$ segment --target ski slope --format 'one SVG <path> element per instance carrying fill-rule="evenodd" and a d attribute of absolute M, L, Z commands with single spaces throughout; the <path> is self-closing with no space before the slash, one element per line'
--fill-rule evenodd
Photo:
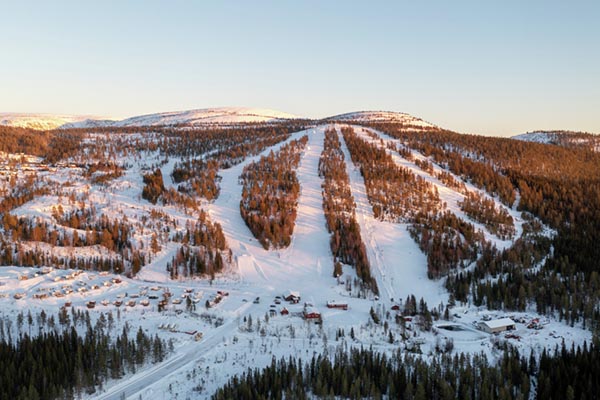
<path fill-rule="evenodd" d="M 369 347 L 387 353 L 406 347 L 392 307 L 414 294 L 417 299 L 423 298 L 431 308 L 449 302 L 443 279 L 428 280 L 426 257 L 406 231 L 407 225 L 376 220 L 367 197 L 363 177 L 353 164 L 342 136 L 340 140 L 356 208 L 356 214 L 372 271 L 380 291 L 378 298 L 371 293 L 361 297 L 356 286 L 357 275 L 352 267 L 344 265 L 342 278 L 333 278 L 333 260 L 322 205 L 321 180 L 318 170 L 325 130 L 333 126 L 339 131 L 343 125 L 318 125 L 294 134 L 286 141 L 273 146 L 233 167 L 219 171 L 221 191 L 216 201 L 201 204 L 212 220 L 221 224 L 234 262 L 213 281 L 198 278 L 171 280 L 165 267 L 181 246 L 165 233 L 161 248 L 135 278 L 109 286 L 104 285 L 116 276 L 86 271 L 73 282 L 90 290 L 69 295 L 75 308 L 84 310 L 88 301 L 111 301 L 89 312 L 97 320 L 99 313 L 118 312 L 112 305 L 115 300 L 158 288 L 173 293 L 173 298 L 184 299 L 188 290 L 192 290 L 197 301 L 196 311 L 189 311 L 181 302 L 160 313 L 154 306 L 121 308 L 115 332 L 127 324 L 175 341 L 174 351 L 163 363 L 145 366 L 119 380 L 109 381 L 99 392 L 85 397 L 92 399 L 116 399 L 207 398 L 233 375 L 268 365 L 274 357 L 298 356 L 307 359 L 321 353 L 333 354 L 338 347 Z M 248 229 L 239 212 L 242 188 L 239 177 L 244 167 L 288 142 L 306 135 L 309 139 L 296 172 L 301 189 L 297 207 L 297 219 L 290 246 L 280 250 L 265 250 Z M 130 156 L 124 160 L 129 166 L 121 176 L 106 186 L 91 185 L 81 179 L 76 170 L 43 172 L 51 182 L 69 182 L 73 191 L 86 194 L 86 202 L 94 205 L 97 212 L 115 218 L 125 217 L 136 226 L 133 240 L 147 247 L 152 233 L 169 226 L 172 235 L 197 218 L 196 212 L 171 206 L 153 205 L 141 199 L 142 175 L 149 165 L 160 165 L 167 187 L 173 187 L 169 172 L 180 159 L 173 157 L 163 163 L 160 154 L 150 152 L 142 157 Z M 6 317 L 14 320 L 21 310 L 45 310 L 56 313 L 66 300 L 52 297 L 44 300 L 33 299 L 33 294 L 45 291 L 50 293 L 68 283 L 62 278 L 73 271 L 56 270 L 21 281 L 17 277 L 31 269 L 4 266 L 0 271 L 0 304 Z M 490 311 L 464 305 L 452 308 L 452 322 L 464 328 L 461 332 L 425 332 L 410 324 L 409 339 L 419 341 L 425 358 L 434 353 L 435 343 L 439 337 L 451 337 L 456 343 L 456 352 L 485 353 L 492 361 L 500 354 L 494 349 L 492 336 L 473 330 L 472 324 Z M 530 348 L 538 352 L 562 342 L 579 344 L 591 337 L 588 331 L 549 319 L 544 330 L 532 332 L 519 323 L 518 331 L 522 338 L 516 345 L 527 354 Z M 398 154 L 392 154 L 394 161 L 436 186 L 448 209 L 462 218 L 466 218 L 457 203 L 464 197 Z M 14 215 L 51 221 L 52 206 L 66 201 L 54 196 L 41 196 L 12 211 Z M 323 322 L 319 325 L 301 318 L 305 302 L 321 311 Z M 276 298 L 288 290 L 297 291 L 301 296 L 300 304 L 291 304 Z M 208 309 L 203 305 L 218 291 L 227 291 L 229 295 L 215 307 Z M 84 248 L 62 248 L 63 252 L 89 257 L 100 249 Z M 148 221 L 144 219 L 153 211 L 164 212 L 166 221 Z M 330 300 L 347 303 L 348 310 L 326 308 Z M 517 237 L 521 231 L 522 220 L 516 209 L 509 209 L 517 225 Z M 501 247 L 512 244 L 485 232 L 487 238 Z M 205 333 L 197 343 L 185 332 L 195 330 Z M 354 126 L 355 131 L 364 139 L 379 143 L 370 139 L 363 128 Z M 515 315 L 529 319 L 539 317 L 533 310 Z M 176 332 L 159 329 L 163 324 L 178 324 Z M 398 142 L 378 131 L 385 144 Z M 381 318 L 382 324 L 372 322 L 371 310 Z M 14 294 L 26 293 L 26 299 L 14 300 Z M 489 196 L 467 183 L 467 189 Z M 389 343 L 389 331 L 394 333 L 396 340 Z M 208 322 L 210 318 L 219 319 L 219 324 Z M 40 243 L 30 243 L 26 246 L 46 246 Z M 289 315 L 280 314 L 285 307 Z M 413 157 L 423 157 L 414 151 Z M 338 339 L 339 331 L 346 333 Z"/>

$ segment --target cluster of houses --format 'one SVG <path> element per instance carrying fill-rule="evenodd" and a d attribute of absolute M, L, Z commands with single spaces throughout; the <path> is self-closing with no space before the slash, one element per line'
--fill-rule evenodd
<path fill-rule="evenodd" d="M 322 321 L 322 314 L 313 304 L 306 302 L 304 305 L 302 313 L 302 317 L 307 320 L 314 320 L 319 322 Z M 301 299 L 300 293 L 295 291 L 288 290 L 283 294 L 283 299 L 293 304 L 299 303 Z M 330 308 L 346 310 L 348 309 L 348 303 L 346 302 L 332 300 L 327 302 L 327 307 Z M 281 315 L 286 315 L 290 312 L 284 307 L 281 311 Z"/>

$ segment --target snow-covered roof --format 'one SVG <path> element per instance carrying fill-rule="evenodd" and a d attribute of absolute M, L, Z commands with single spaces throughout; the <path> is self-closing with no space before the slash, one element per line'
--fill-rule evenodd
<path fill-rule="evenodd" d="M 291 296 L 298 298 L 300 298 L 300 293 L 298 291 L 294 291 L 288 290 L 284 293 L 284 297 L 287 298 Z"/>
<path fill-rule="evenodd" d="M 306 313 L 304 314 L 320 314 L 319 310 L 317 308 L 313 307 L 306 307 L 304 312 Z"/>
<path fill-rule="evenodd" d="M 486 321 L 482 321 L 482 324 L 484 324 L 491 329 L 502 327 L 504 326 L 515 325 L 515 322 L 510 318 L 503 318 L 494 320 Z"/>

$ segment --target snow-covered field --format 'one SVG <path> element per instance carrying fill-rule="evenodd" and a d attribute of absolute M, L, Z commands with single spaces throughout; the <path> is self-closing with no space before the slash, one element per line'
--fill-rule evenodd
<path fill-rule="evenodd" d="M 435 321 L 431 333 L 420 330 L 416 321 L 408 321 L 405 329 L 395 322 L 397 311 L 392 310 L 411 294 L 424 299 L 431 309 L 449 301 L 442 280 L 427 279 L 425 256 L 407 233 L 407 225 L 379 221 L 374 218 L 361 175 L 351 162 L 345 143 L 341 140 L 361 231 L 373 272 L 380 289 L 380 296 L 358 297 L 355 270 L 345 265 L 343 277 L 333 278 L 333 261 L 322 207 L 321 180 L 317 171 L 326 125 L 321 125 L 293 134 L 289 141 L 307 135 L 309 139 L 297 171 L 301 188 L 292 243 L 287 249 L 266 251 L 253 236 L 240 216 L 239 207 L 242 188 L 238 179 L 244 167 L 261 156 L 250 157 L 234 167 L 221 171 L 221 193 L 217 200 L 203 205 L 212 220 L 221 224 L 233 257 L 233 263 L 212 282 L 206 279 L 170 280 L 165 266 L 181 246 L 166 237 L 160 250 L 134 279 L 96 272 L 37 268 L 0 267 L 0 305 L 5 319 L 15 320 L 20 312 L 45 312 L 55 314 L 69 301 L 75 309 L 88 310 L 93 320 L 103 313 L 115 314 L 116 333 L 128 322 L 133 333 L 140 328 L 174 342 L 174 351 L 163 363 L 147 366 L 120 380 L 111 382 L 90 398 L 115 399 L 207 398 L 233 375 L 269 364 L 273 357 L 299 356 L 306 360 L 314 354 L 333 351 L 339 346 L 371 347 L 384 352 L 402 348 L 413 351 L 417 345 L 425 356 L 435 353 L 436 343 L 450 339 L 454 341 L 454 352 L 485 352 L 493 360 L 500 354 L 495 343 L 507 340 L 528 355 L 529 349 L 551 348 L 563 341 L 568 345 L 590 339 L 591 332 L 542 317 L 541 330 L 528 329 L 525 325 L 538 316 L 532 311 L 508 315 L 520 320 L 514 337 L 487 334 L 474 328 L 474 323 L 488 316 L 501 318 L 507 314 L 464 305 L 452 308 L 450 321 Z M 86 203 L 95 205 L 97 212 L 116 218 L 126 217 L 135 227 L 134 241 L 148 246 L 151 234 L 172 224 L 176 231 L 195 219 L 194 213 L 173 207 L 154 206 L 140 198 L 143 166 L 159 160 L 157 153 L 140 158 L 129 156 L 126 162 L 133 166 L 108 186 L 96 186 L 74 180 L 69 187 L 77 193 L 86 193 Z M 424 172 L 413 163 L 394 154 L 394 160 L 438 187 L 441 198 L 457 216 L 467 219 L 457 204 L 464 196 L 445 186 L 436 178 Z M 14 215 L 51 220 L 52 207 L 60 203 L 67 209 L 69 202 L 54 196 L 42 196 L 16 209 Z M 322 325 L 301 318 L 305 302 L 322 313 Z M 66 171 L 46 171 L 47 178 L 59 183 L 71 180 L 78 174 Z M 300 292 L 301 300 L 297 305 L 281 299 L 287 290 Z M 158 302 L 166 291 L 171 293 L 171 302 L 163 313 L 158 311 Z M 145 217 L 153 210 L 159 210 L 167 215 L 163 220 L 148 222 Z M 519 236 L 523 221 L 516 209 L 510 209 Z M 220 292 L 227 292 L 219 303 L 208 309 L 204 305 Z M 325 307 L 329 300 L 348 303 L 348 310 Z M 511 241 L 502 241 L 477 224 L 499 247 L 509 246 Z M 66 248 L 65 252 L 81 252 L 82 256 L 94 255 L 94 249 Z M 176 160 L 172 158 L 162 168 L 166 178 Z M 382 322 L 375 325 L 370 315 L 372 308 Z M 36 331 L 40 328 L 35 323 L 20 329 Z M 197 342 L 191 332 L 203 332 L 203 338 Z M 265 150 L 262 155 L 279 148 L 282 143 Z M 88 309 L 88 301 L 96 301 L 95 308 Z M 393 142 L 392 138 L 379 134 L 384 141 Z M 361 127 L 356 131 L 367 138 Z M 479 190 L 467 184 L 468 190 Z"/>

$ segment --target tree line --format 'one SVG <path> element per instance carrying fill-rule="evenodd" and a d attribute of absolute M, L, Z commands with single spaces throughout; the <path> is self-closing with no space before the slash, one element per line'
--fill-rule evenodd
<path fill-rule="evenodd" d="M 512 249 L 499 251 L 491 246 L 484 251 L 482 260 L 474 275 L 467 272 L 451 279 L 449 283 L 455 293 L 465 301 L 470 294 L 477 300 L 496 308 L 521 308 L 533 303 L 540 312 L 556 313 L 571 323 L 582 321 L 593 330 L 598 330 L 600 313 L 592 306 L 600 297 L 597 285 L 600 254 L 600 223 L 600 154 L 587 147 L 550 145 L 498 138 L 459 134 L 438 129 L 419 132 L 407 132 L 392 124 L 370 124 L 399 139 L 406 145 L 432 157 L 436 163 L 502 199 L 505 204 L 512 205 L 519 193 L 518 209 L 536 217 L 556 231 L 549 242 L 544 234 L 533 234 L 516 242 Z M 542 256 L 528 257 L 541 251 L 546 251 Z M 494 280 L 498 273 L 503 274 L 500 280 Z M 532 260 L 537 260 L 538 265 L 532 265 Z"/>
<path fill-rule="evenodd" d="M 2 371 L 2 385 L 0 385 L 0 399 L 21 399 L 26 400 L 68 398 L 80 398 L 83 393 L 92 394 L 99 387 L 110 379 L 118 379 L 127 373 L 134 373 L 138 367 L 148 362 L 161 362 L 168 353 L 169 346 L 157 336 L 149 336 L 141 328 L 132 336 L 127 325 L 116 338 L 97 326 L 89 326 L 83 336 L 75 328 L 65 321 L 62 331 L 54 330 L 32 337 L 26 334 L 22 335 L 14 343 L 4 340 L 0 341 L 0 371 Z"/>
<path fill-rule="evenodd" d="M 307 361 L 291 357 L 272 361 L 270 365 L 261 370 L 251 370 L 239 377 L 234 377 L 213 395 L 213 400 L 230 399 L 310 399 L 314 398 L 381 399 L 441 400 L 460 399 L 584 399 L 596 399 L 600 384 L 595 378 L 600 371 L 600 354 L 596 346 L 585 344 L 581 347 L 567 349 L 564 345 L 552 351 L 544 350 L 538 359 L 532 353 L 526 358 L 516 350 L 505 347 L 497 363 L 493 363 L 483 354 L 444 354 L 428 360 L 399 352 L 388 355 L 365 349 L 338 350 L 333 356 L 321 355 L 313 356 Z"/>
<path fill-rule="evenodd" d="M 324 148 L 319 161 L 319 174 L 323 179 L 322 188 L 323 208 L 328 230 L 331 234 L 330 246 L 334 259 L 334 277 L 342 276 L 341 263 L 354 266 L 358 275 L 366 286 L 376 293 L 378 292 L 376 281 L 371 274 L 365 245 L 361 236 L 359 224 L 356 220 L 354 199 L 351 192 L 349 179 L 346 169 L 345 161 L 337 131 L 333 128 L 325 130 L 324 141 Z"/>
<path fill-rule="evenodd" d="M 185 232 L 176 234 L 173 240 L 183 244 L 177 253 L 167 265 L 167 269 L 172 280 L 180 277 L 205 276 L 210 276 L 213 280 L 216 273 L 221 272 L 227 264 L 231 264 L 232 260 L 232 256 L 231 249 L 228 249 L 225 237 L 220 224 L 211 222 L 206 213 L 201 209 L 198 220 L 193 225 L 189 224 L 186 227 Z"/>
<path fill-rule="evenodd" d="M 302 152 L 309 138 L 305 135 L 301 138 L 290 142 L 279 149 L 276 153 L 272 151 L 266 156 L 262 156 L 258 161 L 248 164 L 239 177 L 243 187 L 240 203 L 240 213 L 246 224 L 265 249 L 287 247 L 290 243 L 295 224 L 297 203 L 300 192 L 300 185 L 295 171 L 299 164 Z"/>
<path fill-rule="evenodd" d="M 385 148 L 381 148 L 377 145 L 369 143 L 359 137 L 351 127 L 343 127 L 342 131 L 345 142 L 355 165 L 359 166 L 367 191 L 367 195 L 372 206 L 375 218 L 399 222 L 409 222 L 418 213 L 436 213 L 441 204 L 437 191 L 432 185 L 406 168 L 397 165 Z"/>

